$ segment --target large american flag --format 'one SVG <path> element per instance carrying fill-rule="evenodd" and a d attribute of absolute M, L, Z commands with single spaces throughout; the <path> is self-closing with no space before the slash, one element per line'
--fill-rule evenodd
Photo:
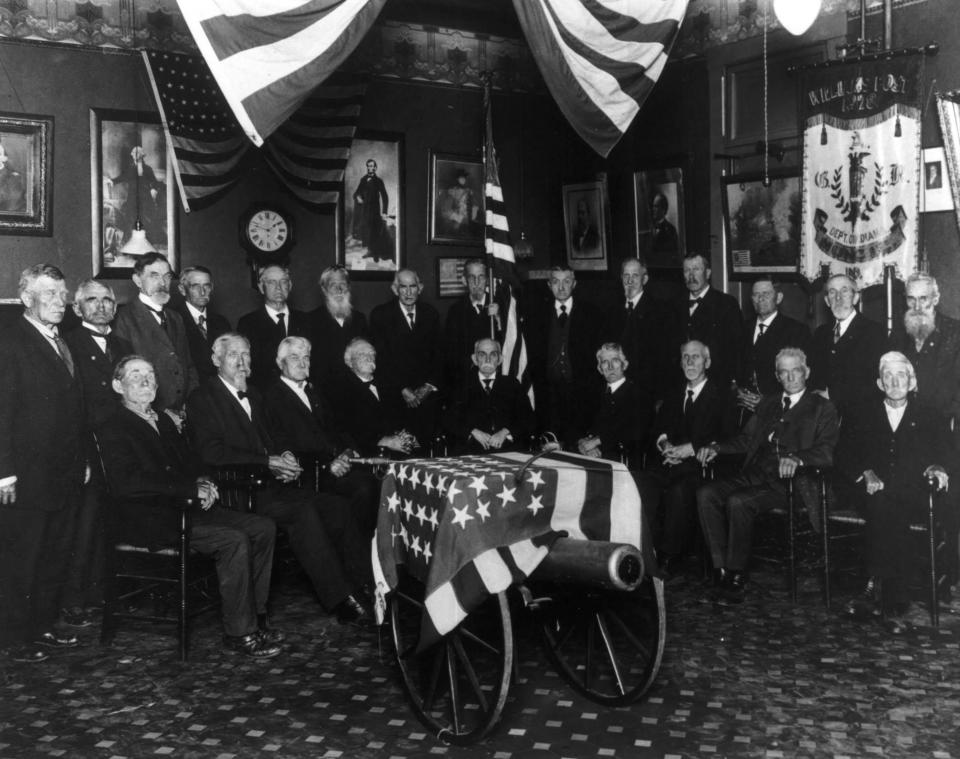
<path fill-rule="evenodd" d="M 197 45 L 245 134 L 258 146 L 294 113 L 313 90 L 343 63 L 373 24 L 386 0 L 178 0 L 178 5 Z"/>
<path fill-rule="evenodd" d="M 248 166 L 244 159 L 252 145 L 245 137 L 203 59 L 199 57 L 149 50 L 143 54 L 170 150 L 174 156 L 174 170 L 184 209 L 189 212 L 212 204 L 239 180 Z M 264 158 L 283 184 L 305 203 L 319 210 L 334 210 L 341 191 L 344 173 L 363 102 L 366 80 L 356 76 L 336 74 L 311 92 L 296 113 L 267 140 L 263 147 Z"/>
<path fill-rule="evenodd" d="M 528 369 L 528 359 L 524 337 L 520 328 L 516 294 L 519 285 L 513 248 L 511 242 L 493 138 L 491 98 L 491 86 L 488 78 L 484 90 L 485 138 L 484 151 L 484 170 L 485 248 L 488 269 L 493 272 L 494 298 L 499 306 L 501 314 L 507 314 L 503 336 L 501 373 L 516 378 L 527 391 L 532 404 L 535 403 L 530 375 Z"/>
<path fill-rule="evenodd" d="M 631 474 L 622 464 L 554 451 L 537 459 L 517 478 L 529 454 L 508 453 L 392 463 L 382 484 L 380 512 L 372 565 L 380 594 L 397 585 L 397 564 L 425 584 L 425 609 L 420 642 L 421 649 L 453 629 L 490 594 L 497 593 L 526 578 L 545 558 L 554 540 L 565 532 L 570 538 L 602 540 L 630 544 L 643 550 L 645 566 L 653 566 L 637 488 Z"/>
<path fill-rule="evenodd" d="M 686 11 L 688 0 L 512 0 L 530 48 L 549 89 L 570 123 L 585 141 L 601 155 L 606 156 L 626 131 L 662 72 Z"/>

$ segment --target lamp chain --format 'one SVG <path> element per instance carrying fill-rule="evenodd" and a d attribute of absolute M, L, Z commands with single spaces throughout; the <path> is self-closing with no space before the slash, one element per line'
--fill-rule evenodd
<path fill-rule="evenodd" d="M 768 55 L 767 42 L 768 20 L 769 4 L 772 0 L 768 0 L 764 5 L 763 22 L 763 33 L 762 37 L 763 49 L 762 55 L 763 73 L 763 107 L 764 129 L 764 140 L 763 161 L 764 173 L 763 184 L 766 188 L 770 185 L 769 170 L 769 141 L 768 74 Z"/>

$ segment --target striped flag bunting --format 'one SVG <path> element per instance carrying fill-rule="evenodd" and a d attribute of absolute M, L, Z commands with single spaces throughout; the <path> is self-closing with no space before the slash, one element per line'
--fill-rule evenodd
<path fill-rule="evenodd" d="M 512 0 L 530 48 L 549 89 L 571 125 L 598 154 L 606 156 L 626 131 L 662 72 L 686 11 L 688 0 Z"/>
<path fill-rule="evenodd" d="M 490 594 L 497 593 L 526 578 L 543 561 L 555 539 L 565 532 L 570 538 L 602 540 L 630 544 L 643 550 L 645 566 L 654 566 L 643 520 L 639 494 L 631 473 L 620 463 L 558 452 L 542 455 L 517 478 L 529 454 L 508 453 L 398 462 L 390 465 L 381 490 L 381 506 L 373 553 L 374 574 L 380 596 L 398 583 L 397 564 L 402 566 L 425 585 L 425 610 L 419 646 L 422 650 L 454 628 Z"/>
<path fill-rule="evenodd" d="M 151 50 L 142 53 L 161 117 L 169 149 L 175 157 L 173 164 L 183 206 L 187 212 L 205 207 L 216 201 L 242 177 L 248 163 L 244 159 L 252 145 L 244 135 L 202 58 Z M 366 86 L 365 79 L 354 75 L 336 74 L 313 90 L 298 110 L 265 143 L 262 150 L 267 163 L 286 187 L 303 202 L 318 210 L 333 211 L 339 198 L 351 144 L 361 112 Z"/>
<path fill-rule="evenodd" d="M 485 131 L 484 166 L 485 247 L 488 269 L 493 272 L 494 298 L 499 306 L 499 312 L 506 315 L 502 352 L 502 374 L 514 377 L 526 389 L 532 406 L 535 402 L 528 364 L 527 350 L 524 337 L 520 328 L 517 300 L 514 293 L 519 287 L 514 253 L 511 242 L 493 138 L 490 83 L 487 79 L 484 90 Z"/>
<path fill-rule="evenodd" d="M 386 0 L 177 0 L 181 12 L 201 52 L 244 133 L 258 146 L 296 111 L 313 90 L 341 65 L 362 39 L 380 12 Z"/>

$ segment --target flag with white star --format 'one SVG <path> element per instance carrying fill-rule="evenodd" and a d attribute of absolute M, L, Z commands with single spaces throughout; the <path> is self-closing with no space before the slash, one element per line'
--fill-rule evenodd
<path fill-rule="evenodd" d="M 410 460 L 391 464 L 383 483 L 374 555 L 374 574 L 389 589 L 397 584 L 397 565 L 404 565 L 409 574 L 424 583 L 426 612 L 421 637 L 421 648 L 454 629 L 484 598 L 526 578 L 543 561 L 556 538 L 564 534 L 572 538 L 621 542 L 649 551 L 649 539 L 644 537 L 639 494 L 632 476 L 623 464 L 561 452 L 542 455 L 525 468 L 529 455 L 518 453 L 489 454 L 441 459 Z"/>

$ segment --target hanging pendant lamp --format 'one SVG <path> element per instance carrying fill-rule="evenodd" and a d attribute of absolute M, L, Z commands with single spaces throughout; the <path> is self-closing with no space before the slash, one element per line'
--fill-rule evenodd
<path fill-rule="evenodd" d="M 821 0 L 773 0 L 773 7 L 775 15 L 782 26 L 789 32 L 795 36 L 799 36 L 805 33 L 812 25 L 816 19 L 821 9 Z"/>

